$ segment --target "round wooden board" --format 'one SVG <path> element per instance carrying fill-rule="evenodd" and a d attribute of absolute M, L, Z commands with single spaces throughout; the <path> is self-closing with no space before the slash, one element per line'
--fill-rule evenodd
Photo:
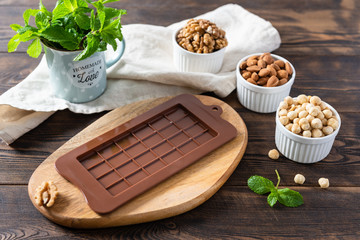
<path fill-rule="evenodd" d="M 233 124 L 238 132 L 237 137 L 229 142 L 150 190 L 132 200 L 110 213 L 104 215 L 100 215 L 91 210 L 81 192 L 73 185 L 57 173 L 54 164 L 58 157 L 99 135 L 170 99 L 171 97 L 147 100 L 134 103 L 116 109 L 105 115 L 83 130 L 67 142 L 47 158 L 34 172 L 29 181 L 28 192 L 31 200 L 36 208 L 46 217 L 52 221 L 64 226 L 76 228 L 102 228 L 147 222 L 174 216 L 190 210 L 198 206 L 214 195 L 235 170 L 245 151 L 248 139 L 247 130 L 245 124 L 237 112 L 225 103 L 215 98 L 207 96 L 196 96 L 206 105 L 220 105 L 223 110 L 221 117 Z M 34 199 L 35 189 L 44 181 L 53 180 L 57 187 L 59 194 L 54 205 L 49 208 L 36 206 Z"/>

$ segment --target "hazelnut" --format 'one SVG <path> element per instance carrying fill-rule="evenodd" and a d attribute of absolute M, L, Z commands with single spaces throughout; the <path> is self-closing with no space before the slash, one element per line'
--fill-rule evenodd
<path fill-rule="evenodd" d="M 296 134 L 299 134 L 301 131 L 301 129 L 299 125 L 297 124 L 293 124 L 292 128 L 291 129 L 292 132 Z"/>
<path fill-rule="evenodd" d="M 310 99 L 310 103 L 314 105 L 320 105 L 322 101 L 321 100 L 318 96 L 312 96 Z"/>
<path fill-rule="evenodd" d="M 323 134 L 321 130 L 319 129 L 312 129 L 312 133 L 311 131 L 312 135 L 313 138 L 318 138 L 323 136 Z"/>
<path fill-rule="evenodd" d="M 269 151 L 268 154 L 269 158 L 273 159 L 274 160 L 278 159 L 280 154 L 279 153 L 276 149 L 273 149 Z"/>
<path fill-rule="evenodd" d="M 320 129 L 324 126 L 322 126 L 322 121 L 318 118 L 316 118 L 312 120 L 311 123 L 311 127 L 316 129 Z"/>
<path fill-rule="evenodd" d="M 305 177 L 301 174 L 296 174 L 294 178 L 294 182 L 298 184 L 303 184 L 305 181 Z"/>
<path fill-rule="evenodd" d="M 297 116 L 297 113 L 295 111 L 292 111 L 288 112 L 287 116 L 290 120 L 294 120 Z"/>
<path fill-rule="evenodd" d="M 324 134 L 324 135 L 328 135 L 332 133 L 333 133 L 334 129 L 330 126 L 325 126 L 325 128 L 324 126 L 322 130 Z"/>
<path fill-rule="evenodd" d="M 293 105 L 293 98 L 289 96 L 285 97 L 284 101 L 290 106 L 292 103 Z"/>
<path fill-rule="evenodd" d="M 335 130 L 339 127 L 339 123 L 335 118 L 331 118 L 327 121 L 327 125 L 330 126 Z"/>
<path fill-rule="evenodd" d="M 310 131 L 309 130 L 305 130 L 304 132 L 303 130 L 303 136 L 305 137 L 309 137 L 310 139 L 312 135 Z"/>
<path fill-rule="evenodd" d="M 286 125 L 289 123 L 289 118 L 286 116 L 281 116 L 279 119 L 280 123 L 285 126 Z"/>
<path fill-rule="evenodd" d="M 288 112 L 286 109 L 281 109 L 279 112 L 279 116 L 287 116 Z"/>
<path fill-rule="evenodd" d="M 306 95 L 301 94 L 301 96 L 300 94 L 297 98 L 298 103 L 302 104 L 307 102 L 307 98 Z"/>
<path fill-rule="evenodd" d="M 320 178 L 318 181 L 319 184 L 321 188 L 328 188 L 329 186 L 329 180 L 326 178 Z"/>
<path fill-rule="evenodd" d="M 332 117 L 332 111 L 330 109 L 327 109 L 323 110 L 323 112 L 324 116 L 328 119 Z"/>

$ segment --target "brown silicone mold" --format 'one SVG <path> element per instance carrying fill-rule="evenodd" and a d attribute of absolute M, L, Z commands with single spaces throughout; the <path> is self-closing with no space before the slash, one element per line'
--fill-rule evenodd
<path fill-rule="evenodd" d="M 237 132 L 236 128 L 220 117 L 222 110 L 218 105 L 208 106 L 201 103 L 195 96 L 184 94 L 170 100 L 82 145 L 62 156 L 55 163 L 55 167 L 60 174 L 79 188 L 84 194 L 91 209 L 98 213 L 108 213 L 183 169 L 236 136 Z"/>

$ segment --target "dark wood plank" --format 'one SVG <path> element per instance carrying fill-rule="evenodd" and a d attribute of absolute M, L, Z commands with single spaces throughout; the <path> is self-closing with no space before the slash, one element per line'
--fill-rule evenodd
<path fill-rule="evenodd" d="M 110 5 L 127 9 L 129 14 L 123 17 L 123 24 L 142 23 L 166 26 L 172 23 L 204 13 L 227 3 L 237 3 L 253 13 L 271 22 L 281 35 L 282 46 L 274 52 L 291 61 L 296 68 L 297 76 L 290 95 L 295 96 L 300 94 L 317 95 L 337 109 L 341 116 L 343 124 L 329 156 L 319 163 L 308 165 L 295 163 L 282 157 L 275 161 L 268 158 L 266 152 L 275 147 L 274 136 L 274 114 L 260 114 L 249 111 L 240 105 L 234 92 L 224 100 L 237 110 L 246 123 L 249 134 L 249 143 L 244 156 L 238 167 L 227 182 L 213 197 L 197 208 L 179 216 L 150 223 L 99 230 L 81 230 L 65 228 L 52 223 L 42 216 L 32 205 L 27 194 L 27 182 L 35 168 L 54 151 L 73 136 L 105 113 L 87 115 L 75 114 L 68 111 L 57 112 L 42 124 L 23 136 L 10 146 L 0 143 L 0 239 L 54 239 L 95 239 L 102 238 L 159 239 L 294 239 L 358 239 L 360 235 L 360 207 L 357 203 L 360 196 L 360 122 L 360 86 L 359 82 L 360 26 L 360 2 L 351 0 L 338 1 L 308 0 L 291 1 L 280 0 L 275 3 L 264 0 L 249 1 L 211 0 L 182 0 L 177 1 L 123 0 Z M 0 94 L 21 81 L 38 65 L 40 59 L 32 59 L 25 54 L 27 44 L 19 46 L 19 52 L 8 54 L 6 45 L 8 41 L 14 33 L 8 26 L 12 23 L 22 23 L 22 12 L 28 8 L 37 8 L 39 0 L 1 0 L 0 6 Z M 304 195 L 305 204 L 298 208 L 286 208 L 278 205 L 272 209 L 267 205 L 265 196 L 260 196 L 250 191 L 245 184 L 250 175 L 261 175 L 276 182 L 275 169 L 279 171 L 282 179 L 280 187 L 288 186 Z M 306 182 L 302 187 L 293 183 L 293 176 L 299 172 L 306 176 Z M 325 190 L 318 187 L 317 180 L 321 177 L 328 177 L 330 181 L 330 188 Z M 44 4 L 50 9 L 54 6 L 55 0 L 43 0 Z"/>
<path fill-rule="evenodd" d="M 171 1 L 162 0 L 160 1 L 143 1 L 139 5 L 137 1 L 125 0 L 119 2 L 110 4 L 110 6 L 127 9 L 129 14 L 124 16 L 122 20 L 124 24 L 136 23 L 142 23 L 166 26 L 178 21 L 196 16 L 212 10 L 227 3 L 238 3 L 250 11 L 271 22 L 278 30 L 282 38 L 281 54 L 288 54 L 301 55 L 301 53 L 307 53 L 312 55 L 337 54 L 355 55 L 360 53 L 360 38 L 358 33 L 360 18 L 358 11 L 360 2 L 348 2 L 344 3 L 337 1 L 331 1 L 328 5 L 319 0 L 315 1 L 298 1 L 295 3 L 284 0 L 279 1 L 275 4 L 270 4 L 264 0 L 254 3 L 251 1 L 217 1 L 213 0 L 209 1 L 195 1 L 183 0 L 174 5 Z M 0 52 L 6 51 L 7 41 L 15 34 L 8 26 L 12 23 L 22 24 L 22 13 L 27 8 L 37 8 L 38 2 L 33 0 L 28 2 L 22 2 L 16 6 L 10 4 L 11 0 L 8 0 L 3 3 L 3 22 L 0 28 Z M 50 10 L 53 8 L 55 0 L 43 2 Z M 26 44 L 18 47 L 21 52 L 26 50 Z"/>
<path fill-rule="evenodd" d="M 359 206 L 353 202 L 360 197 L 360 187 L 355 187 L 350 188 L 332 187 L 326 190 L 315 187 L 291 187 L 303 195 L 305 204 L 297 208 L 288 208 L 278 204 L 272 208 L 266 204 L 266 196 L 259 196 L 246 187 L 230 186 L 223 187 L 210 199 L 199 207 L 184 214 L 174 217 L 154 222 L 114 228 L 91 230 L 68 229 L 50 222 L 34 209 L 26 193 L 26 186 L 0 186 L 0 194 L 2 201 L 0 208 L 0 235 L 1 239 L 30 238 L 36 239 L 43 238 L 52 238 L 91 239 L 105 238 L 158 239 L 204 239 L 207 235 L 212 239 L 254 238 L 259 239 L 288 239 L 293 237 L 302 238 L 343 238 L 347 239 L 356 238 L 360 233 L 358 226 L 358 216 Z M 16 221 L 9 221 L 9 219 L 16 219 Z M 286 186 L 281 184 L 281 188 Z M 291 230 L 295 227 L 296 231 Z"/>

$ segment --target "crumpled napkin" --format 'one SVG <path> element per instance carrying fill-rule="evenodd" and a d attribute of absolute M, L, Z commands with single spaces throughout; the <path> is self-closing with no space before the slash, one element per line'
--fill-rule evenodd
<path fill-rule="evenodd" d="M 46 61 L 44 57 L 36 69 L 23 81 L 0 96 L 0 104 L 7 104 L 20 109 L 32 111 L 48 112 L 47 116 L 58 110 L 68 109 L 74 112 L 88 114 L 112 109 L 133 102 L 141 100 L 187 93 L 196 94 L 204 92 L 213 92 L 221 97 L 227 97 L 236 87 L 236 79 L 235 70 L 237 62 L 246 55 L 257 52 L 271 52 L 280 46 L 281 41 L 278 31 L 267 21 L 253 14 L 236 4 L 227 4 L 212 11 L 196 17 L 210 20 L 226 31 L 226 35 L 229 44 L 226 50 L 223 65 L 219 73 L 214 74 L 208 73 L 185 73 L 176 71 L 172 58 L 172 33 L 185 25 L 187 20 L 176 23 L 166 27 L 142 24 L 132 24 L 123 26 L 123 34 L 126 41 L 126 46 L 124 54 L 120 60 L 107 70 L 108 84 L 107 89 L 103 95 L 91 102 L 79 104 L 72 103 L 55 97 L 52 92 L 48 81 L 49 77 Z M 21 135 L 6 131 L 6 126 L 0 127 L 0 138 L 5 133 L 14 140 Z M 36 125 L 37 119 L 33 118 L 32 125 Z M 112 49 L 109 49 L 106 54 L 113 54 Z M 45 119 L 43 117 L 37 123 L 39 124 Z M 24 129 L 29 128 L 24 125 Z"/>

